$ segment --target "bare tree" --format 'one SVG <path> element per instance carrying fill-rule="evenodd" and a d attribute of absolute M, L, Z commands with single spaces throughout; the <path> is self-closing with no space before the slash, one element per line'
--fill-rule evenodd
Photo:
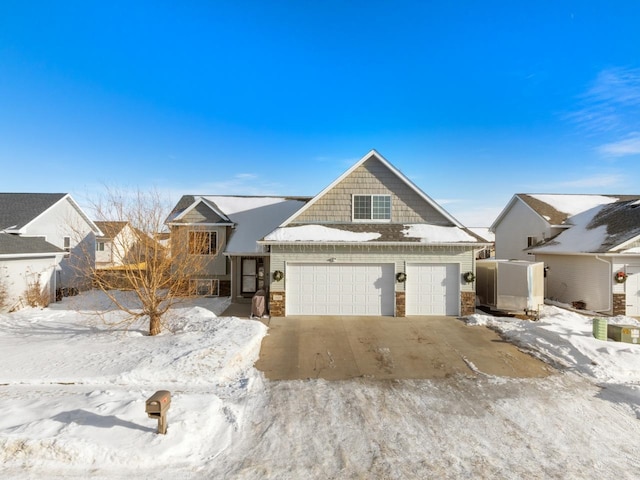
<path fill-rule="evenodd" d="M 94 287 L 102 291 L 118 309 L 127 313 L 127 318 L 113 325 L 130 325 L 141 318 L 149 317 L 149 335 L 156 335 L 161 332 L 163 324 L 162 320 L 167 311 L 190 294 L 189 277 L 202 268 L 202 256 L 193 254 L 200 246 L 173 239 L 170 246 L 160 240 L 159 235 L 166 232 L 165 222 L 171 206 L 165 203 L 162 196 L 157 190 L 128 192 L 124 190 L 106 188 L 106 193 L 90 204 L 96 219 L 108 225 L 118 223 L 122 228 L 106 245 L 98 239 L 97 250 L 108 248 L 109 261 L 107 265 L 98 264 L 100 268 L 92 267 L 90 273 L 94 282 Z M 137 299 L 137 305 L 132 305 L 119 294 L 118 290 L 129 290 Z"/>

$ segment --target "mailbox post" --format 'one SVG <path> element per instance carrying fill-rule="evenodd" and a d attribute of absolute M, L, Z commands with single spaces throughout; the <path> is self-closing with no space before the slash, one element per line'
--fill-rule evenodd
<path fill-rule="evenodd" d="M 158 422 L 158 427 L 157 434 L 166 434 L 167 426 L 166 414 L 171 404 L 171 393 L 165 390 L 161 390 L 156 392 L 146 400 L 146 406 L 145 410 L 149 418 L 157 418 Z"/>

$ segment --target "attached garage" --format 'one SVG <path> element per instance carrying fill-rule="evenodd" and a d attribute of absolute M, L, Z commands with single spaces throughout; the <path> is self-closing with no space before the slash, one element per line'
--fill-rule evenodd
<path fill-rule="evenodd" d="M 372 316 L 393 316 L 395 312 L 394 275 L 394 264 L 319 264 L 306 263 L 302 264 L 286 264 L 286 307 L 287 315 L 349 315 Z"/>
<path fill-rule="evenodd" d="M 406 285 L 406 315 L 460 315 L 460 269 L 458 264 L 407 264 L 406 269 L 407 276 Z"/>

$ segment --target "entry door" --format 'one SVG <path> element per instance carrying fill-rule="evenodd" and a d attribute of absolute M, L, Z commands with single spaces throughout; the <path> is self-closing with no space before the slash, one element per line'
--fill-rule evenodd
<path fill-rule="evenodd" d="M 255 259 L 247 258 L 242 260 L 242 293 L 244 294 L 255 293 L 257 290 L 257 260 Z"/>
<path fill-rule="evenodd" d="M 626 291 L 626 314 L 630 316 L 640 316 L 640 267 L 632 267 L 627 270 L 629 275 L 627 279 L 625 287 Z"/>

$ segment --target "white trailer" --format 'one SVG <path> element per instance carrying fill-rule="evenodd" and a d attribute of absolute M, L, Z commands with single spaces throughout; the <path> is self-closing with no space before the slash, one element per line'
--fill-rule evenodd
<path fill-rule="evenodd" d="M 478 260 L 476 264 L 476 294 L 480 305 L 486 306 L 506 312 L 523 312 L 527 314 L 539 311 L 540 306 L 544 304 L 544 264 L 540 262 L 533 262 L 518 260 L 491 260 Z"/>

